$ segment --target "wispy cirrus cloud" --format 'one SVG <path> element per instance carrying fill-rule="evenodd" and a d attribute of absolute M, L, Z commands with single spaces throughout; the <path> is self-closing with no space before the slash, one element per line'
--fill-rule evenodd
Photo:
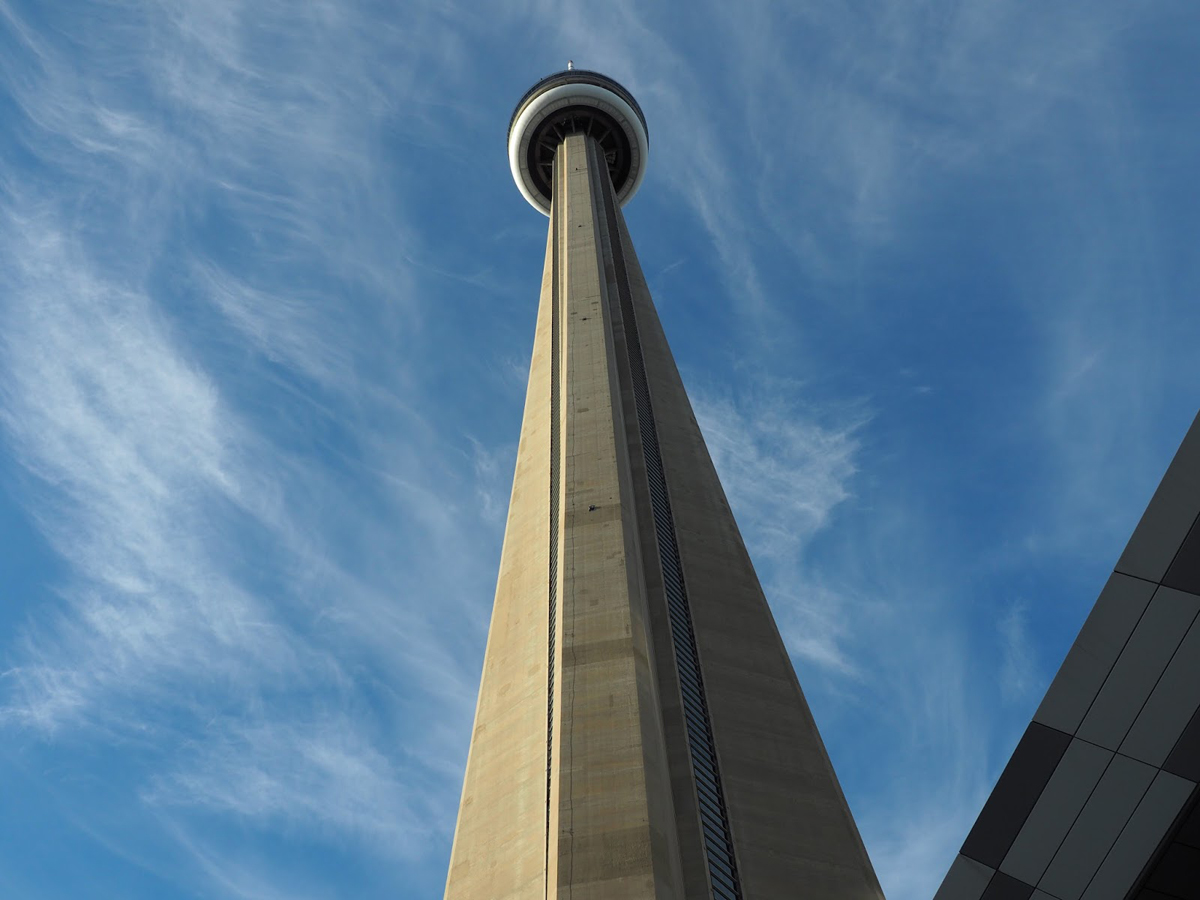
<path fill-rule="evenodd" d="M 290 11 L 285 5 L 116 3 L 67 24 L 57 39 L 25 11 L 3 7 L 25 70 L 4 69 L 19 113 L 9 147 L 37 161 L 33 176 L 4 172 L 0 236 L 12 253 L 0 273 L 4 295 L 0 422 L 22 470 L 20 495 L 65 568 L 53 595 L 28 598 L 23 628 L 6 644 L 0 722 L 40 741 L 138 743 L 146 765 L 126 779 L 126 814 L 142 804 L 146 830 L 165 818 L 195 867 L 232 896 L 261 896 L 270 868 L 234 883 L 226 876 L 239 865 L 228 849 L 189 825 L 203 815 L 366 850 L 386 866 L 427 851 L 453 821 L 427 798 L 457 778 L 450 717 L 417 727 L 434 705 L 468 717 L 475 683 L 462 632 L 443 613 L 487 603 L 473 582 L 488 570 L 487 559 L 440 576 L 437 545 L 474 541 L 474 519 L 453 514 L 455 491 L 473 497 L 471 481 L 430 491 L 439 463 L 420 397 L 397 392 L 413 375 L 404 353 L 414 325 L 412 223 L 382 158 L 386 122 L 399 134 L 433 141 L 440 126 L 424 122 L 422 70 L 384 62 L 388 50 L 433 54 L 456 43 L 432 7 L 423 32 L 368 28 L 360 10 L 331 4 Z M 344 48 L 366 44 L 376 53 L 346 56 Z M 110 813 L 80 808 L 81 824 Z"/>
<path fill-rule="evenodd" d="M 856 670 L 843 648 L 854 618 L 853 604 L 829 585 L 818 582 L 809 571 L 804 557 L 814 536 L 827 526 L 837 507 L 849 498 L 860 449 L 857 433 L 867 424 L 866 415 L 850 413 L 833 423 L 821 422 L 816 416 L 793 405 L 795 392 L 765 389 L 738 396 L 693 391 L 693 404 L 706 442 L 746 539 L 753 550 L 787 644 L 793 653 L 846 676 Z"/>
<path fill-rule="evenodd" d="M 859 442 L 855 434 L 865 426 L 868 416 L 850 413 L 842 423 L 824 424 L 811 414 L 788 405 L 787 397 L 801 396 L 804 387 L 797 385 L 787 391 L 759 391 L 747 397 L 710 396 L 700 391 L 693 402 L 709 449 L 726 489 L 738 499 L 740 521 L 759 532 L 755 540 L 761 552 L 783 559 L 796 556 L 810 537 L 826 525 L 835 508 L 850 496 L 850 482 L 856 473 Z"/>
<path fill-rule="evenodd" d="M 73 613 L 55 626 L 57 653 L 31 637 L 42 663 L 9 671 L 25 701 L 10 711 L 49 728 L 94 711 L 95 703 L 113 690 L 141 684 L 154 691 L 157 679 L 141 679 L 146 670 L 188 670 L 202 659 L 234 668 L 286 668 L 292 652 L 266 628 L 261 605 L 230 581 L 225 567 L 214 563 L 216 537 L 203 520 L 205 506 L 238 508 L 246 496 L 237 459 L 242 453 L 238 426 L 225 415 L 215 386 L 179 350 L 145 298 L 94 278 L 66 237 L 41 221 L 10 221 L 6 236 L 22 265 L 21 274 L 7 285 L 12 301 L 5 311 L 5 423 L 21 461 L 43 483 L 40 525 L 80 581 L 74 589 Z M 36 245 L 20 236 L 34 234 Z"/>
<path fill-rule="evenodd" d="M 156 807 L 195 809 L 224 814 L 265 827 L 315 829 L 327 840 L 361 839 L 381 855 L 415 860 L 428 850 L 428 822 L 435 811 L 439 795 L 435 784 L 419 766 L 402 769 L 393 753 L 385 754 L 364 732 L 362 720 L 347 712 L 328 712 L 285 722 L 238 717 L 216 724 L 214 739 L 197 745 L 171 770 L 155 778 L 143 793 L 143 800 Z"/>
<path fill-rule="evenodd" d="M 1028 616 L 1025 604 L 1017 602 L 1012 604 L 999 621 L 999 633 L 1002 649 L 1001 690 L 1004 697 L 1010 701 L 1026 699 L 1045 679 L 1037 670 L 1037 662 L 1032 638 L 1029 633 Z"/>

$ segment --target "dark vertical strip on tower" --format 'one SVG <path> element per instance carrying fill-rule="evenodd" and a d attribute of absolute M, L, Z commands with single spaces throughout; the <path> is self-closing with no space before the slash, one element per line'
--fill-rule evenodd
<path fill-rule="evenodd" d="M 587 142 L 605 218 L 616 272 L 619 302 L 647 479 L 671 632 L 710 884 L 715 900 L 741 900 L 742 896 L 692 623 L 663 466 L 622 243 L 620 239 L 614 194 L 607 172 L 593 141 Z"/>
<path fill-rule="evenodd" d="M 561 365 L 560 338 L 561 319 L 560 308 L 559 223 L 562 218 L 557 196 L 552 200 L 551 219 L 552 248 L 551 303 L 551 375 L 549 521 L 548 612 L 547 724 L 546 729 L 546 871 L 549 872 L 552 764 L 556 644 L 560 482 L 560 369 Z M 556 195 L 561 189 L 562 179 L 557 172 L 562 168 L 561 154 L 555 155 L 553 184 Z M 549 898 L 549 878 L 544 889 Z"/>

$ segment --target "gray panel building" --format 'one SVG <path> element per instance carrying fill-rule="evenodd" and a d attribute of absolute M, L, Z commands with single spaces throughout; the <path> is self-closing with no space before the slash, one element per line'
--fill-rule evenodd
<path fill-rule="evenodd" d="M 939 889 L 934 900 L 1200 900 L 1200 640 L 1200 416 L 1193 423 L 1114 570 Z"/>

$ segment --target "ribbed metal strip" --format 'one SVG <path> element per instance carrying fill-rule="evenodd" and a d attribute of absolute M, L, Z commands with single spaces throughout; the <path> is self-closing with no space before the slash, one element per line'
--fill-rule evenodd
<path fill-rule="evenodd" d="M 704 689 L 680 558 L 639 335 L 617 219 L 611 184 L 601 190 L 617 278 L 617 287 L 638 423 L 668 610 L 672 623 L 672 641 L 681 685 L 689 683 L 684 719 L 695 780 L 710 884 L 716 900 L 741 900 L 740 886 Z M 593 173 L 607 171 L 594 160 Z M 702 782 L 710 786 L 702 793 L 699 786 Z M 596 151 L 589 140 L 589 154 Z"/>

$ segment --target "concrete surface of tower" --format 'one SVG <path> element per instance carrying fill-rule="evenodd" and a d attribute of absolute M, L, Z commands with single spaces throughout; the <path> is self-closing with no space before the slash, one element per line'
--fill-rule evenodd
<path fill-rule="evenodd" d="M 521 98 L 509 126 L 510 171 L 526 201 L 549 217 L 549 231 L 523 424 L 482 679 L 446 889 L 446 900 L 623 900 L 655 898 L 874 900 L 883 896 L 701 436 L 634 251 L 621 208 L 638 190 L 646 171 L 650 137 L 642 111 L 628 90 L 602 74 L 572 68 L 539 81 Z"/>

